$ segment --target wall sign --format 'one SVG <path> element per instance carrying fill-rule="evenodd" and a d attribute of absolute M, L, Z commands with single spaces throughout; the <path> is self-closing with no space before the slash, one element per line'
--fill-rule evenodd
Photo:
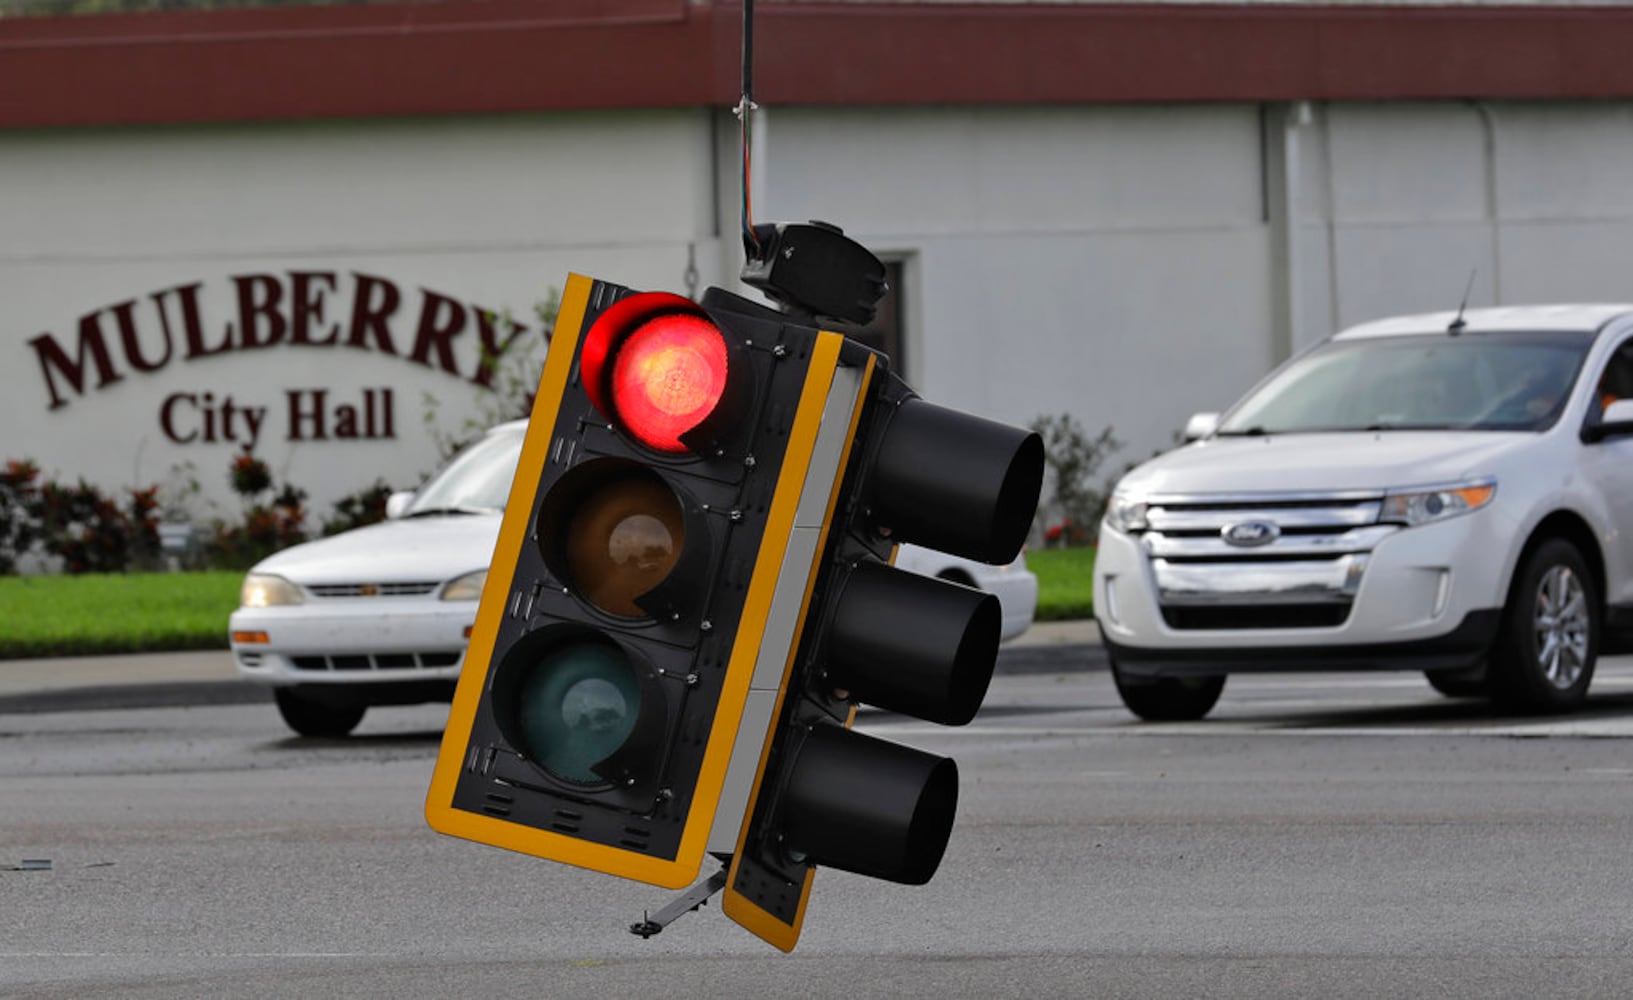
<path fill-rule="evenodd" d="M 47 413 L 66 409 L 79 399 L 127 380 L 213 357 L 249 355 L 275 349 L 387 354 L 490 390 L 500 360 L 528 329 L 513 319 L 425 288 L 408 291 L 386 278 L 354 271 L 294 270 L 228 276 L 226 322 L 207 323 L 205 282 L 179 284 L 98 308 L 81 316 L 71 332 L 43 332 L 27 341 L 45 388 Z M 256 391 L 255 398 L 209 385 L 168 394 L 156 404 L 155 421 L 164 438 L 176 445 L 231 443 L 252 449 L 268 441 L 309 442 L 394 439 L 397 431 L 396 395 L 390 385 L 358 389 L 303 385 Z"/>

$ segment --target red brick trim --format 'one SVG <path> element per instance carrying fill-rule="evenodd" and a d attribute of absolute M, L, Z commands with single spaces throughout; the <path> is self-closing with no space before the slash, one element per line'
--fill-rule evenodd
<path fill-rule="evenodd" d="M 1633 98 L 1633 8 L 1468 6 L 1363 8 L 1265 5 L 900 4 L 762 2 L 756 4 L 756 97 L 764 104 L 960 104 L 1048 102 L 1273 101 L 1298 99 Z M 601 0 L 587 16 L 584 0 L 426 0 L 414 2 L 0 20 L 0 127 L 259 120 L 733 104 L 738 90 L 740 7 L 734 3 L 675 0 Z"/>

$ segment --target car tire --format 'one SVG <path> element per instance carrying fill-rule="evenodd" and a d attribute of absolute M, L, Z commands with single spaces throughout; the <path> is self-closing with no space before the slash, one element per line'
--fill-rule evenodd
<path fill-rule="evenodd" d="M 1472 670 L 1449 670 L 1425 671 L 1425 677 L 1432 688 L 1444 696 L 1452 698 L 1468 698 L 1485 696 L 1488 692 L 1487 671 L 1483 666 Z"/>
<path fill-rule="evenodd" d="M 1509 710 L 1533 714 L 1568 712 L 1582 705 L 1593 674 L 1598 651 L 1602 616 L 1597 589 L 1586 562 L 1575 545 L 1561 538 L 1544 540 L 1527 555 L 1516 574 L 1491 656 L 1491 693 L 1497 704 Z"/>
<path fill-rule="evenodd" d="M 1137 678 L 1128 676 L 1113 659 L 1110 668 L 1118 692 L 1125 706 L 1137 716 L 1146 721 L 1191 721 L 1203 718 L 1216 705 L 1227 678 L 1223 675 L 1176 678 Z"/>
<path fill-rule="evenodd" d="M 335 739 L 345 737 L 359 724 L 367 708 L 363 705 L 323 702 L 301 695 L 287 688 L 276 688 L 274 694 L 279 712 L 286 724 L 296 733 L 306 737 Z"/>

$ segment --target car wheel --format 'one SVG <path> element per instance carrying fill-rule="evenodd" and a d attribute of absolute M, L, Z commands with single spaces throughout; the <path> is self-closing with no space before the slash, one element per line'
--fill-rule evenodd
<path fill-rule="evenodd" d="M 1515 577 L 1491 657 L 1492 693 L 1498 703 L 1511 710 L 1534 713 L 1571 711 L 1583 702 L 1595 668 L 1602 616 L 1595 585 L 1581 554 L 1571 542 L 1556 538 L 1542 542 L 1524 561 Z"/>
<path fill-rule="evenodd" d="M 346 736 L 358 725 L 366 711 L 366 706 L 321 702 L 299 694 L 287 688 L 278 688 L 274 691 L 277 707 L 285 723 L 294 731 L 302 736 L 320 738 L 340 738 Z"/>
<path fill-rule="evenodd" d="M 1425 676 L 1429 684 L 1440 694 L 1453 698 L 1479 697 L 1487 694 L 1488 690 L 1486 670 L 1483 666 L 1472 670 L 1453 670 L 1425 671 Z"/>
<path fill-rule="evenodd" d="M 1203 718 L 1215 705 L 1221 694 L 1226 679 L 1225 675 L 1198 677 L 1170 678 L 1140 678 L 1128 676 L 1113 659 L 1110 667 L 1117 690 L 1126 707 L 1142 719 L 1149 721 L 1189 721 Z"/>

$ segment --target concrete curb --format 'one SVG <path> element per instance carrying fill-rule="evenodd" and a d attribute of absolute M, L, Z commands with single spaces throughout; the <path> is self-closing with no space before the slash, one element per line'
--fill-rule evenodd
<path fill-rule="evenodd" d="M 269 688 L 242 680 L 236 674 L 229 651 L 213 650 L 116 656 L 0 661 L 0 714 L 27 714 L 78 711 L 266 703 L 272 701 Z M 1041 622 L 1000 648 L 995 673 L 1000 675 L 1070 672 L 1105 669 L 1106 657 L 1093 621 Z"/>
<path fill-rule="evenodd" d="M 1103 646 L 1097 642 L 1092 644 L 1082 643 L 1007 647 L 1000 650 L 995 670 L 997 675 L 1071 672 L 1107 669 L 1107 655 Z"/>
<path fill-rule="evenodd" d="M 126 685 L 70 687 L 0 696 L 0 714 L 37 714 L 80 711 L 188 707 L 261 703 L 270 704 L 272 700 L 270 687 L 237 680 L 215 681 L 145 682 Z"/>

